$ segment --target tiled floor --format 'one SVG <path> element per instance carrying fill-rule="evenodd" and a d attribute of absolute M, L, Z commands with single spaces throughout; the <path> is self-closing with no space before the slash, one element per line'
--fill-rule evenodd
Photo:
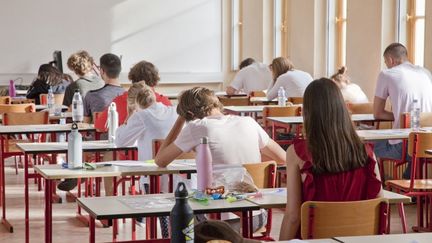
<path fill-rule="evenodd" d="M 14 227 L 14 233 L 7 232 L 4 227 L 0 227 L 0 242 L 15 243 L 19 243 L 24 242 L 25 238 L 24 229 L 24 217 L 23 172 L 21 169 L 17 177 L 12 166 L 11 160 L 8 160 L 6 169 L 7 217 Z M 75 203 L 53 204 L 53 242 L 87 242 L 89 234 L 88 229 L 79 221 L 75 217 L 76 207 Z M 44 242 L 44 208 L 43 191 L 38 192 L 35 184 L 30 184 L 30 242 Z M 283 215 L 282 210 L 274 210 L 272 236 L 277 240 Z M 102 228 L 100 225 L 96 230 L 96 236 L 97 242 L 106 242 L 111 240 L 111 228 Z M 396 208 L 392 209 L 391 228 L 391 233 L 401 233 L 401 228 L 398 214 Z M 130 240 L 130 233 L 131 229 L 130 220 L 125 224 L 120 224 L 120 228 L 119 240 Z M 416 215 L 416 210 L 414 205 L 408 205 L 406 209 L 408 225 L 411 226 L 415 223 Z M 137 238 L 142 240 L 145 236 L 143 226 L 137 226 Z"/>

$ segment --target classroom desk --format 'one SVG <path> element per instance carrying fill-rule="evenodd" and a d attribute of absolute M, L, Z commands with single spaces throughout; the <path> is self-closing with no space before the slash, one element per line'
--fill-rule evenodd
<path fill-rule="evenodd" d="M 301 116 L 290 116 L 288 117 L 270 117 L 266 118 L 268 119 L 276 126 L 286 127 L 287 126 L 297 124 L 303 124 L 303 117 Z M 353 122 L 369 122 L 388 121 L 386 120 L 378 120 L 374 118 L 373 114 L 353 114 L 352 113 L 351 118 Z"/>
<path fill-rule="evenodd" d="M 224 106 L 224 112 L 230 113 L 231 114 L 244 116 L 247 113 L 255 113 L 262 112 L 264 108 L 264 107 L 268 107 L 264 105 L 258 105 L 256 106 Z M 269 106 L 271 106 L 270 104 Z M 273 106 L 275 106 L 274 104 Z"/>
<path fill-rule="evenodd" d="M 61 115 L 59 115 L 49 114 L 49 120 L 51 124 L 55 124 L 59 123 L 60 118 L 61 119 L 65 119 L 67 120 L 72 118 L 72 112 L 62 112 Z M 0 123 L 2 123 L 3 117 L 1 113 L 0 116 Z"/>
<path fill-rule="evenodd" d="M 332 239 L 326 239 L 304 240 L 282 241 L 275 241 L 281 243 L 305 243 L 309 242 L 318 243 L 334 243 L 338 242 L 347 243 L 385 243 L 389 242 L 394 243 L 428 243 L 432 242 L 432 233 L 410 233 L 406 234 L 401 234 L 379 235 L 360 236 L 340 237 L 335 237 Z"/>
<path fill-rule="evenodd" d="M 90 235 L 89 242 L 95 242 L 95 219 L 106 219 L 108 220 L 126 218 L 148 217 L 155 216 L 168 216 L 175 203 L 175 199 L 173 194 L 160 194 L 156 196 L 152 195 L 126 196 L 120 197 L 81 198 L 76 201 L 84 210 L 88 212 L 91 217 L 89 231 L 90 229 Z M 194 214 L 219 213 L 226 212 L 237 212 L 241 211 L 243 217 L 247 217 L 247 212 L 254 210 L 259 210 L 259 206 L 255 204 L 245 200 L 238 201 L 230 203 L 225 200 L 211 200 L 208 205 L 203 205 L 192 200 L 189 200 L 189 204 L 194 212 Z M 244 220 L 242 229 L 248 228 L 249 224 Z M 248 235 L 247 229 L 243 234 Z M 148 205 L 159 205 L 154 207 L 153 206 L 149 207 Z"/>
<path fill-rule="evenodd" d="M 405 128 L 407 129 L 390 129 L 370 130 L 357 130 L 357 133 L 361 140 L 367 141 L 372 140 L 383 140 L 400 139 L 404 139 L 408 138 L 409 134 L 412 130 L 409 128 Z"/>
<path fill-rule="evenodd" d="M 2 206 L 2 224 L 7 228 L 9 232 L 13 233 L 13 227 L 6 218 L 6 198 L 5 191 L 6 187 L 5 182 L 5 159 L 4 154 L 8 152 L 5 149 L 5 137 L 8 135 L 33 134 L 42 133 L 71 132 L 71 124 L 62 125 L 56 124 L 44 124 L 42 125 L 22 125 L 0 126 L 0 147 L 1 145 L 0 154 L 0 191 L 1 191 L 0 195 L 1 199 L 0 202 Z M 80 131 L 85 131 L 94 132 L 95 128 L 91 125 L 83 123 L 80 123 L 78 127 Z M 25 173 L 25 177 L 28 178 L 28 165 L 26 162 L 24 165 Z"/>
<path fill-rule="evenodd" d="M 241 93 L 232 95 L 228 95 L 225 91 L 216 91 L 215 94 L 217 96 L 232 97 L 236 97 L 247 96 L 247 94 L 245 93 Z M 171 93 L 163 93 L 162 95 L 168 98 L 168 99 L 173 100 L 177 99 L 181 92 L 175 92 Z"/>
<path fill-rule="evenodd" d="M 250 97 L 250 103 L 259 105 L 260 104 L 268 105 L 271 104 L 276 105 L 278 103 L 277 99 L 269 100 L 268 101 L 267 97 Z"/>
<path fill-rule="evenodd" d="M 35 107 L 36 111 L 40 111 L 46 109 L 48 109 L 48 105 L 44 105 L 38 104 L 40 105 L 35 105 Z M 69 107 L 64 105 L 61 106 L 63 111 L 68 110 Z"/>
<path fill-rule="evenodd" d="M 35 171 L 43 177 L 45 182 L 45 242 L 50 243 L 52 242 L 52 188 L 55 180 L 70 178 L 106 177 L 114 177 L 136 175 L 134 176 L 147 175 L 153 176 L 165 174 L 179 174 L 183 173 L 188 174 L 196 172 L 196 168 L 188 163 L 181 163 L 186 160 L 176 160 L 165 168 L 156 167 L 156 165 L 143 162 L 143 166 L 118 166 L 114 165 L 110 166 L 101 166 L 94 170 L 74 170 L 61 168 L 61 165 L 41 165 L 35 166 Z M 26 221 L 26 242 L 29 242 L 28 235 L 28 225 Z M 104 162 L 113 164 L 117 163 L 121 163 L 121 161 L 116 161 L 112 162 Z M 140 161 L 136 161 L 135 162 L 140 163 Z"/>
<path fill-rule="evenodd" d="M 34 174 L 29 174 L 28 171 L 29 160 L 29 156 L 33 156 L 35 162 L 37 154 L 47 154 L 68 153 L 68 142 L 48 142 L 46 143 L 17 143 L 17 147 L 24 153 L 24 160 L 25 158 L 24 166 L 25 174 L 24 178 L 25 186 L 25 212 L 26 230 L 26 234 L 28 233 L 29 211 L 29 191 L 28 182 L 30 178 L 34 178 L 37 176 Z M 82 146 L 84 152 L 97 152 L 120 151 L 124 151 L 128 152 L 132 150 L 137 150 L 137 147 L 133 146 L 118 147 L 113 143 L 111 143 L 107 140 L 100 140 L 96 141 L 83 141 Z M 95 157 L 98 162 L 100 160 L 98 156 Z"/>

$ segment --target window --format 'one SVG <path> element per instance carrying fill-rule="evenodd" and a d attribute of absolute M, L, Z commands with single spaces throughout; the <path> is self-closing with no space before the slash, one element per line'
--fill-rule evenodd
<path fill-rule="evenodd" d="M 328 27 L 327 40 L 328 45 L 327 52 L 327 73 L 332 74 L 340 67 L 346 65 L 346 33 L 347 11 L 347 0 L 329 0 L 327 7 L 328 16 L 327 29 Z"/>
<path fill-rule="evenodd" d="M 408 50 L 408 57 L 411 62 L 417 65 L 423 66 L 424 62 L 424 58 L 425 22 L 425 0 L 399 0 L 399 27 L 398 31 L 399 35 L 399 42 L 405 44 Z"/>
<path fill-rule="evenodd" d="M 237 70 L 240 62 L 241 54 L 241 48 L 240 44 L 242 39 L 242 11 L 241 13 L 242 5 L 242 0 L 232 0 L 231 11 L 231 36 L 232 34 L 231 41 L 232 48 L 231 57 L 231 69 L 233 70 Z"/>
<path fill-rule="evenodd" d="M 288 45 L 287 40 L 287 30 L 288 26 L 287 15 L 287 1 L 285 0 L 275 0 L 274 3 L 274 49 L 273 53 L 274 57 L 286 56 L 287 54 L 287 49 Z"/>

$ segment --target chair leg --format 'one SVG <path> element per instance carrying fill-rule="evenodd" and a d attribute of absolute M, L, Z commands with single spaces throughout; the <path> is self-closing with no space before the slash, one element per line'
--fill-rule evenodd
<path fill-rule="evenodd" d="M 405 212 L 404 209 L 404 205 L 403 203 L 399 203 L 397 204 L 398 208 L 399 214 L 401 220 L 402 230 L 404 234 L 407 233 L 406 218 Z M 390 221 L 389 224 L 390 226 Z M 390 233 L 389 231 L 388 233 Z M 390 217 L 390 214 L 389 215 Z"/>
<path fill-rule="evenodd" d="M 16 175 L 18 175 L 18 165 L 17 161 L 16 156 L 14 156 L 15 168 Z"/>

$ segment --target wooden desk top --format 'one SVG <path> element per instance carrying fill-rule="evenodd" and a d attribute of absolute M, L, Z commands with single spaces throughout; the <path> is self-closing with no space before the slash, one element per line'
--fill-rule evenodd
<path fill-rule="evenodd" d="M 44 124 L 40 125 L 16 125 L 4 126 L 0 126 L 0 135 L 13 134 L 35 133 L 39 133 L 62 132 L 70 132 L 72 124 L 67 124 L 63 125 L 57 124 Z M 83 123 L 79 123 L 78 125 L 79 131 L 95 131 L 95 127 L 91 124 Z"/>
<path fill-rule="evenodd" d="M 66 153 L 68 149 L 68 142 L 47 142 L 45 143 L 16 143 L 17 147 L 23 152 L 28 154 L 47 153 Z M 112 143 L 107 140 L 98 140 L 96 141 L 83 141 L 82 146 L 83 144 L 83 151 L 86 152 L 111 151 L 122 150 L 135 149 L 138 147 L 134 146 L 129 146 L 119 147 Z"/>
<path fill-rule="evenodd" d="M 303 122 L 303 117 L 301 116 L 291 116 L 287 117 L 268 117 L 268 119 L 274 122 L 276 122 L 286 124 L 302 124 Z M 374 118 L 373 114 L 352 114 L 351 117 L 352 121 L 357 122 L 365 122 L 384 121 L 382 120 L 378 120 Z"/>
<path fill-rule="evenodd" d="M 246 199 L 249 201 L 255 203 L 261 207 L 266 208 L 282 208 L 286 206 L 287 197 L 285 188 L 273 188 L 271 189 L 261 189 L 260 191 L 263 195 L 262 197 L 250 198 Z M 389 204 L 404 203 L 410 203 L 412 198 L 399 194 L 385 190 L 383 190 L 384 194 L 383 197 L 389 200 Z"/>
<path fill-rule="evenodd" d="M 136 217 L 161 216 L 168 215 L 175 203 L 174 194 L 169 194 L 145 195 L 130 196 L 104 197 L 78 198 L 77 203 L 94 218 L 99 219 L 133 218 Z M 243 200 L 230 203 L 225 200 L 210 200 L 208 205 L 204 205 L 190 199 L 189 204 L 196 215 L 200 213 L 225 212 L 241 211 L 252 210 L 258 210 L 259 208 L 256 204 Z"/>
<path fill-rule="evenodd" d="M 35 171 L 45 178 L 50 180 L 74 178 L 103 177 L 126 176 L 155 175 L 189 173 L 196 173 L 196 168 L 192 164 L 190 160 L 176 160 L 165 168 L 158 167 L 156 164 L 139 161 L 111 161 L 98 163 L 99 166 L 94 170 L 76 169 L 70 169 L 62 168 L 61 165 L 39 165 L 35 166 Z M 102 166 L 105 164 L 111 164 L 111 166 Z M 136 164 L 135 166 L 131 166 L 131 162 Z M 115 165 L 124 163 L 124 166 Z"/>
<path fill-rule="evenodd" d="M 411 131 L 410 127 L 406 129 L 390 129 L 370 130 L 357 130 L 357 134 L 358 134 L 361 140 L 379 140 L 400 139 L 404 139 L 408 138 L 409 134 Z"/>

